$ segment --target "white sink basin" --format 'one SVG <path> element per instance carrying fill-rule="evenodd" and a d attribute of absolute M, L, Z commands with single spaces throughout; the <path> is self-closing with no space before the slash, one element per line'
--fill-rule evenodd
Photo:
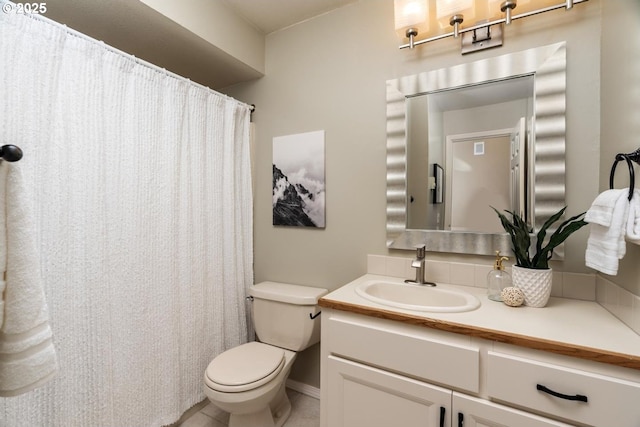
<path fill-rule="evenodd" d="M 368 281 L 355 288 L 357 294 L 366 299 L 379 304 L 404 309 L 429 312 L 462 312 L 474 310 L 480 306 L 480 302 L 478 298 L 466 292 L 455 290 L 411 284 L 377 281 Z"/>

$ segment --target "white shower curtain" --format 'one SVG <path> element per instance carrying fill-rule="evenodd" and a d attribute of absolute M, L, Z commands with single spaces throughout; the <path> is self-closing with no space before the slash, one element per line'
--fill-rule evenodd
<path fill-rule="evenodd" d="M 252 210 L 248 106 L 158 69 L 42 18 L 1 13 L 0 22 L 0 144 L 16 144 L 25 152 L 20 164 L 33 200 L 45 289 L 60 366 L 58 377 L 44 387 L 18 397 L 0 399 L 0 426 L 155 426 L 174 422 L 184 410 L 205 398 L 202 388 L 204 370 L 214 355 L 248 340 L 245 294 L 253 279 L 252 261 Z"/>

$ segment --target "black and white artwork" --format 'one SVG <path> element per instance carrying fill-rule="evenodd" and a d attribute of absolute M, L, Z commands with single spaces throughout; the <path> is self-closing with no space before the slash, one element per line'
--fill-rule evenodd
<path fill-rule="evenodd" d="M 325 228 L 325 159 L 324 151 L 325 139 L 324 130 L 278 137 L 273 138 L 273 225 L 284 226 L 295 226 Z"/>

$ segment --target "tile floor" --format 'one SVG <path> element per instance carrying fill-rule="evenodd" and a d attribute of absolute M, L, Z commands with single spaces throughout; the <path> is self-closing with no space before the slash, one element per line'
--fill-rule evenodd
<path fill-rule="evenodd" d="M 286 389 L 292 405 L 292 411 L 290 416 L 283 427 L 319 427 L 320 423 L 319 417 L 320 411 L 319 404 L 319 400 L 292 390 Z M 179 427 L 227 427 L 229 417 L 228 413 L 221 410 L 210 403 L 201 410 L 190 417 L 179 425 Z"/>

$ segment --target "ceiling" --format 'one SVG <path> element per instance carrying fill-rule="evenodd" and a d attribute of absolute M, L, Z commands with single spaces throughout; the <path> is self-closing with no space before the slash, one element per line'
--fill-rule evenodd
<path fill-rule="evenodd" d="M 354 2 L 359 0 L 224 0 L 228 5 L 265 34 L 268 34 L 312 18 Z"/>
<path fill-rule="evenodd" d="M 476 85 L 472 85 L 454 89 L 445 90 L 429 93 L 429 110 L 434 109 L 441 112 L 455 110 L 475 108 L 490 105 L 512 101 L 532 98 L 534 95 L 534 80 L 533 75 L 525 75 L 517 77 Z"/>
<path fill-rule="evenodd" d="M 116 48 L 213 89 L 219 90 L 235 84 L 260 78 L 263 74 L 240 60 L 231 53 L 200 37 L 188 29 L 139 0 L 53 0 L 47 3 L 47 17 Z M 265 35 L 306 20 L 359 0 L 202 0 L 225 4 L 260 33 Z"/>

